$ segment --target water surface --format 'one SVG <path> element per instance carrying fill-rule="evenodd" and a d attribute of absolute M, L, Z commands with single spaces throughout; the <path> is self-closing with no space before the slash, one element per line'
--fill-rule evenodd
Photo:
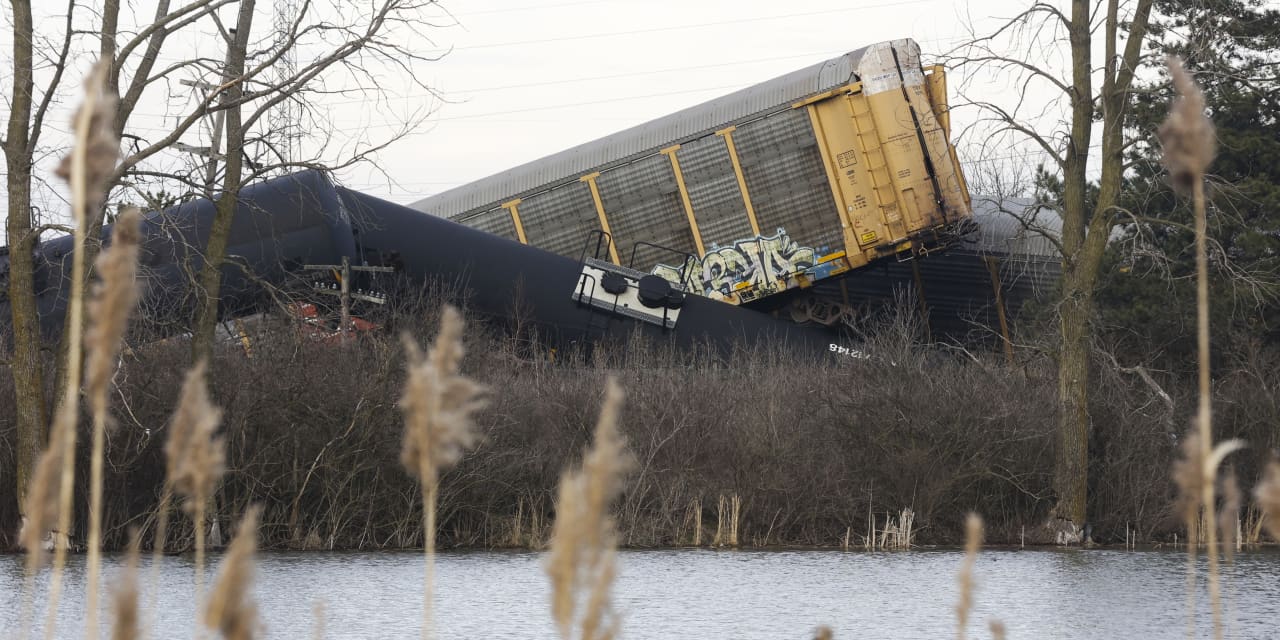
<path fill-rule="evenodd" d="M 906 553 L 846 553 L 835 551 L 670 551 L 622 551 L 614 603 L 623 616 L 623 638 L 711 638 L 760 639 L 809 638 L 819 625 L 831 626 L 837 638 L 954 638 L 957 574 L 963 555 L 956 551 L 921 551 Z M 1185 638 L 1187 633 L 1186 562 L 1184 554 L 1164 551 L 990 550 L 981 553 L 975 569 L 977 589 L 969 636 L 989 638 L 988 621 L 999 618 L 1012 638 Z M 319 610 L 327 638 L 418 638 L 421 624 L 423 563 L 421 553 L 266 553 L 260 555 L 255 591 L 266 638 L 312 638 Z M 549 591 L 540 554 L 517 552 L 442 552 L 437 561 L 436 627 L 440 638 L 558 638 L 549 614 Z M 1227 590 L 1228 638 L 1276 638 L 1280 609 L 1280 552 L 1259 551 L 1243 553 L 1223 572 Z M 143 560 L 144 604 L 157 597 L 149 618 L 154 638 L 191 637 L 195 618 L 193 568 L 189 556 L 164 560 L 157 590 L 148 587 L 149 563 Z M 22 557 L 0 555 L 0 637 L 16 637 L 21 608 Z M 75 557 L 58 617 L 58 637 L 83 638 L 83 557 Z M 1201 583 L 1197 599 L 1203 637 L 1209 635 L 1207 598 Z M 123 557 L 108 555 L 104 575 L 108 586 L 118 576 Z M 37 579 L 38 614 L 42 620 L 47 573 Z M 103 597 L 103 631 L 110 622 L 109 597 Z"/>

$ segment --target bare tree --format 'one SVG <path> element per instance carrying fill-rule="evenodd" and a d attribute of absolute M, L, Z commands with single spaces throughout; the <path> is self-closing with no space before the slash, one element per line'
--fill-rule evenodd
<path fill-rule="evenodd" d="M 40 351 L 41 335 L 36 306 L 33 251 L 40 233 L 33 220 L 32 185 L 34 161 L 49 108 L 54 101 L 65 70 L 73 37 L 72 23 L 76 2 L 68 2 L 64 35 L 45 59 L 51 59 L 52 72 L 37 94 L 34 43 L 36 39 L 31 3 L 27 0 L 12 0 L 13 25 L 13 68 L 7 131 L 0 145 L 6 157 L 8 202 L 7 230 L 9 250 L 8 296 L 11 309 L 14 346 L 11 363 L 15 387 L 17 436 L 16 467 L 18 504 L 25 504 L 27 485 L 43 443 L 43 430 L 48 418 L 43 382 L 43 364 Z"/>
<path fill-rule="evenodd" d="M 227 254 L 227 245 L 242 186 L 279 171 L 305 167 L 331 170 L 370 160 L 376 152 L 405 136 L 430 113 L 426 108 L 418 110 L 381 139 L 323 162 L 319 157 L 298 158 L 277 148 L 278 141 L 265 132 L 254 136 L 255 127 L 267 126 L 270 113 L 289 100 L 306 107 L 306 94 L 318 91 L 326 73 L 338 68 L 357 80 L 356 87 L 345 92 L 379 93 L 377 76 L 369 63 L 377 61 L 397 67 L 412 79 L 412 62 L 436 60 L 417 53 L 388 35 L 390 31 L 425 38 L 420 12 L 435 0 L 385 0 L 344 22 L 322 20 L 312 14 L 312 3 L 305 3 L 291 24 L 274 34 L 274 41 L 248 65 L 248 36 L 253 20 L 252 0 L 241 0 L 241 14 L 221 86 L 220 108 L 225 109 L 226 159 L 221 192 L 216 195 L 216 213 L 204 251 L 197 291 L 199 301 L 192 348 L 195 360 L 207 359 L 212 350 L 219 313 L 219 292 Z M 272 74 L 281 59 L 310 40 L 332 42 L 336 38 L 339 44 L 281 76 Z M 424 83 L 412 80 L 419 88 L 431 91 Z"/>
<path fill-rule="evenodd" d="M 1055 503 L 1049 524 L 1056 542 L 1078 542 L 1086 520 L 1089 423 L 1087 394 L 1095 291 L 1099 269 L 1109 237 L 1120 212 L 1118 205 L 1125 169 L 1125 126 L 1131 110 L 1134 75 L 1139 65 L 1153 0 L 1107 0 L 1099 3 L 1072 0 L 1066 10 L 1046 2 L 1036 2 L 992 32 L 972 39 L 955 52 L 952 65 L 1002 76 L 1018 89 L 1018 99 L 1012 104 L 1001 104 L 986 98 L 964 97 L 980 109 L 991 140 L 1021 139 L 1042 153 L 1062 180 L 1060 202 L 1052 204 L 1062 219 L 1061 235 L 1055 241 L 1062 258 L 1061 294 L 1058 304 L 1060 339 L 1058 355 L 1058 429 L 1054 475 Z M 1096 123 L 1101 127 L 1096 166 L 1090 166 Z M 1035 101 L 1036 90 L 1052 94 L 1045 104 Z M 1099 44 L 1104 54 L 1100 66 L 1093 56 Z M 1097 190 L 1091 188 L 1091 177 L 1097 177 Z"/>
<path fill-rule="evenodd" d="M 47 423 L 44 350 L 36 304 L 34 251 L 41 233 L 59 227 L 41 223 L 33 213 L 32 185 L 43 178 L 36 169 L 48 112 L 58 104 L 64 76 L 73 59 L 91 49 L 110 64 L 107 87 L 121 96 L 114 127 L 123 141 L 122 157 L 110 181 L 110 203 L 157 184 L 161 192 L 196 193 L 212 198 L 215 178 L 222 177 L 217 218 L 199 283 L 208 291 L 218 291 L 231 218 L 241 184 L 294 167 L 333 168 L 371 160 L 379 150 L 408 133 L 430 113 L 425 107 L 409 115 L 379 140 L 335 151 L 322 142 L 314 145 L 317 152 L 303 159 L 275 152 L 271 132 L 251 134 L 266 127 L 266 115 L 286 100 L 300 106 L 303 116 L 318 117 L 312 101 L 329 92 L 378 100 L 389 86 L 403 85 L 429 91 L 414 75 L 413 64 L 437 59 L 417 53 L 411 43 L 431 43 L 426 30 L 435 26 L 425 12 L 436 0 L 379 0 L 371 5 L 332 0 L 326 3 L 300 0 L 283 28 L 255 42 L 251 34 L 256 5 L 252 0 L 188 0 L 175 9 L 171 0 L 158 0 L 152 15 L 135 26 L 128 24 L 133 5 L 107 0 L 93 11 L 77 0 L 67 0 L 62 31 L 52 40 L 37 29 L 30 0 L 12 1 L 14 37 L 12 87 L 7 131 L 0 143 L 7 159 L 9 271 L 8 294 L 12 317 L 14 348 L 11 361 L 17 400 L 17 486 L 21 505 Z M 214 152 L 209 163 L 177 160 L 174 147 L 218 113 L 226 117 L 228 147 L 220 175 Z M 194 34 L 212 23 L 227 45 L 225 60 L 183 55 L 165 64 L 163 54 L 178 32 Z M 199 344 L 211 344 L 217 316 L 217 294 L 202 297 Z M 109 206 L 90 213 L 86 263 L 92 263 Z M 141 104 L 165 105 L 164 128 L 135 123 Z M 320 51 L 287 73 L 279 73 L 279 60 L 303 51 Z M 238 3 L 236 29 L 224 28 L 218 12 Z M 56 366 L 55 389 L 64 385 L 65 359 Z M 247 173 L 242 170 L 250 148 L 257 154 Z M 328 76 L 339 70 L 346 75 L 336 81 Z M 186 86 L 211 87 L 194 94 Z"/>

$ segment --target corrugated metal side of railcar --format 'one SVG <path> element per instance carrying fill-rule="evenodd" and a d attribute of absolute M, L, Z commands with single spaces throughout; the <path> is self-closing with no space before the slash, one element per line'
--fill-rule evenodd
<path fill-rule="evenodd" d="M 744 196 L 739 187 L 729 150 L 727 135 L 732 135 L 731 130 L 722 134 L 707 136 L 683 145 L 677 153 L 692 207 L 695 214 L 704 244 L 708 249 L 715 245 L 723 245 L 734 240 L 753 236 L 758 233 L 747 213 Z"/>
<path fill-rule="evenodd" d="M 598 230 L 600 226 L 588 185 L 575 181 L 523 198 L 518 206 L 518 213 L 529 244 L 563 256 L 578 258 L 591 232 Z M 468 220 L 459 220 L 469 225 Z"/>
<path fill-rule="evenodd" d="M 630 128 L 501 172 L 415 202 L 410 206 L 422 211 L 460 221 L 479 211 L 491 209 L 503 202 L 560 186 L 592 171 L 602 171 L 646 157 L 666 146 L 700 138 L 729 123 L 752 118 L 787 107 L 792 101 L 850 82 L 867 48 L 862 48 Z"/>
<path fill-rule="evenodd" d="M 841 249 L 841 217 L 834 204 L 813 128 L 803 110 L 789 109 L 765 118 L 740 125 L 733 135 L 762 236 L 770 236 L 782 230 L 798 245 L 820 249 Z"/>
<path fill-rule="evenodd" d="M 602 206 L 613 234 L 622 264 L 642 270 L 648 270 L 659 261 L 679 260 L 678 255 L 639 243 L 648 243 L 669 248 L 677 252 L 691 253 L 695 251 L 695 244 L 670 162 L 665 154 L 657 154 L 602 173 L 598 180 Z"/>

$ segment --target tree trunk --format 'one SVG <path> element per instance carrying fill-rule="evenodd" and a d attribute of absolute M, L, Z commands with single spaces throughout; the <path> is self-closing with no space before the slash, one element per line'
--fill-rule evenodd
<path fill-rule="evenodd" d="M 193 362 L 207 361 L 211 359 L 219 311 L 220 290 L 222 278 L 221 269 L 225 261 L 227 245 L 238 202 L 242 176 L 244 137 L 241 110 L 236 106 L 226 110 L 226 166 L 222 192 L 216 200 L 216 209 L 204 254 L 204 263 L 199 274 L 198 307 L 192 347 Z M 234 39 L 232 43 L 223 82 L 242 75 L 244 71 L 247 44 L 253 16 L 254 0 L 242 0 Z M 239 101 L 244 91 L 241 83 L 234 83 L 226 91 L 224 99 L 231 102 Z"/>
<path fill-rule="evenodd" d="M 1062 296 L 1059 305 L 1061 343 L 1058 358 L 1058 392 L 1059 408 L 1054 475 L 1055 504 L 1048 524 L 1055 544 L 1077 543 L 1086 516 L 1089 421 L 1087 402 L 1089 340 L 1093 298 L 1093 284 L 1084 250 L 1088 213 L 1087 167 L 1094 110 L 1093 106 L 1090 17 L 1090 4 L 1085 0 L 1073 0 L 1069 37 L 1072 59 L 1072 81 L 1071 90 L 1072 124 L 1063 161 L 1062 244 Z"/>
<path fill-rule="evenodd" d="M 1063 163 L 1062 244 L 1062 294 L 1059 310 L 1061 340 L 1058 367 L 1059 416 L 1054 475 L 1055 502 L 1049 527 L 1057 544 L 1087 543 L 1084 533 L 1087 515 L 1090 422 L 1088 396 L 1092 326 L 1098 273 L 1115 219 L 1114 206 L 1123 185 L 1123 122 L 1130 102 L 1128 93 L 1140 55 L 1153 0 L 1139 0 L 1128 27 L 1128 40 L 1119 56 L 1119 0 L 1107 1 L 1104 35 L 1105 57 L 1101 91 L 1095 100 L 1093 92 L 1092 33 L 1092 7 L 1088 0 L 1073 0 L 1069 39 L 1072 56 L 1072 127 Z M 1088 202 L 1088 159 L 1093 125 L 1100 109 L 1102 122 L 1100 184 L 1095 203 Z"/>
<path fill-rule="evenodd" d="M 8 296 L 12 315 L 13 349 L 11 367 L 15 390 L 17 439 L 16 450 L 16 492 L 21 510 L 25 501 L 27 485 L 43 446 L 47 412 L 43 381 L 44 373 L 41 351 L 42 337 L 35 299 L 33 250 L 36 238 L 31 228 L 29 166 L 25 175 L 10 162 L 7 182 L 9 202 L 7 227 L 10 253 Z"/>
<path fill-rule="evenodd" d="M 16 492 L 21 512 L 27 492 L 27 486 L 43 444 L 47 413 L 43 382 L 43 365 L 40 350 L 42 339 L 36 303 L 33 252 L 37 237 L 32 228 L 30 183 L 32 170 L 30 125 L 34 84 L 32 65 L 32 16 L 29 2 L 15 1 L 13 5 L 13 86 L 10 115 L 3 147 L 7 164 L 8 214 L 6 225 L 9 248 L 9 279 L 8 296 L 12 318 L 13 350 L 11 369 L 15 385 L 17 438 L 16 449 Z"/>
<path fill-rule="evenodd" d="M 1063 297 L 1060 308 L 1061 337 L 1058 367 L 1059 421 L 1057 436 L 1054 479 L 1056 499 L 1053 515 L 1060 522 L 1050 523 L 1055 529 L 1055 543 L 1070 544 L 1078 541 L 1079 528 L 1086 522 L 1088 463 L 1088 444 L 1091 424 L 1088 409 L 1089 354 L 1094 284 L 1082 267 L 1065 269 L 1062 278 Z"/>

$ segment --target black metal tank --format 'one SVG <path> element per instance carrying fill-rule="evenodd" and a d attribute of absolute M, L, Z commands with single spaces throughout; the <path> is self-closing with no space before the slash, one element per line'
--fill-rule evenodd
<path fill-rule="evenodd" d="M 517 313 L 551 343 L 625 339 L 639 334 L 689 347 L 706 343 L 727 347 L 770 342 L 824 353 L 835 340 L 827 330 L 778 321 L 769 315 L 671 289 L 667 282 L 594 260 L 574 260 L 334 185 L 324 173 L 307 171 L 251 185 L 242 191 L 229 243 L 228 264 L 223 268 L 222 309 L 225 318 L 257 312 L 269 301 L 268 288 L 310 283 L 317 275 L 302 270 L 303 264 L 338 264 L 344 256 L 354 265 L 373 263 L 397 268 L 400 281 L 417 287 L 432 279 L 464 289 L 470 310 L 499 318 Z M 186 332 L 194 307 L 191 280 L 202 264 L 200 249 L 205 245 L 215 209 L 209 200 L 198 200 L 144 216 L 141 256 L 145 315 L 162 335 Z M 39 313 L 46 339 L 55 339 L 62 326 L 71 253 L 71 237 L 60 237 L 44 243 L 36 250 Z M 7 288 L 0 302 L 0 322 L 10 323 Z M 8 255 L 0 256 L 0 277 L 7 276 Z M 104 242 L 110 242 L 110 226 L 104 230 Z"/>

